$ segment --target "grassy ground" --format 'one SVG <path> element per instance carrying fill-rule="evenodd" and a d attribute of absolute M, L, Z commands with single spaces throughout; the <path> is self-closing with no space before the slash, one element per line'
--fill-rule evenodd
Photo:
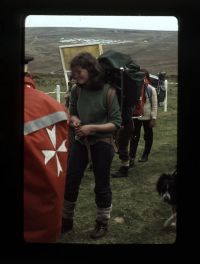
<path fill-rule="evenodd" d="M 168 111 L 164 113 L 163 108 L 159 106 L 157 124 L 154 130 L 154 141 L 151 154 L 147 163 L 138 163 L 136 159 L 136 165 L 129 173 L 129 177 L 116 179 L 111 178 L 111 182 L 113 195 L 113 207 L 112 214 L 109 226 L 109 233 L 104 237 L 96 241 L 89 238 L 89 234 L 94 226 L 95 215 L 96 209 L 94 199 L 94 182 L 92 172 L 87 171 L 81 185 L 75 215 L 74 230 L 59 239 L 59 243 L 103 244 L 170 244 L 175 242 L 176 238 L 176 231 L 170 228 L 163 228 L 164 221 L 170 216 L 171 212 L 170 208 L 166 203 L 162 202 L 155 189 L 156 181 L 161 173 L 171 171 L 176 164 L 177 160 L 177 84 L 169 84 L 168 89 Z M 42 79 L 36 79 L 38 88 L 45 91 L 51 91 L 55 88 L 55 84 L 60 83 L 64 88 L 64 80 L 53 78 L 47 82 Z M 112 172 L 119 168 L 120 164 L 117 154 L 112 162 Z M 138 148 L 137 159 L 142 153 L 144 142 L 142 133 Z M 114 220 L 117 216 L 123 218 L 124 223 L 118 223 Z M 168 80 L 169 83 L 174 80 Z M 66 89 L 61 87 L 63 91 Z M 62 102 L 64 102 L 63 95 Z"/>

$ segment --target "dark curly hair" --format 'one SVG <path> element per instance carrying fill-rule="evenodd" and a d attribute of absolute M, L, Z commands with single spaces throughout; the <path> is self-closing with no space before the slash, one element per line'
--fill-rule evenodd
<path fill-rule="evenodd" d="M 148 70 L 146 69 L 140 69 L 140 71 L 144 72 L 146 77 L 149 82 L 150 82 L 150 75 Z"/>
<path fill-rule="evenodd" d="M 83 52 L 78 54 L 71 60 L 70 65 L 71 71 L 73 77 L 73 69 L 74 71 L 76 67 L 80 67 L 87 70 L 89 74 L 89 79 L 90 77 L 89 83 L 86 88 L 96 89 L 100 89 L 103 88 L 104 80 L 104 72 L 101 66 L 98 61 L 93 55 L 88 52 Z M 84 86 L 86 85 L 82 85 L 80 86 Z"/>

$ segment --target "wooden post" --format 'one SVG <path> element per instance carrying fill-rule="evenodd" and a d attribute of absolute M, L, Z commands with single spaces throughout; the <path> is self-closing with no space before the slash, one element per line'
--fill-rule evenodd
<path fill-rule="evenodd" d="M 60 85 L 56 85 L 56 98 L 59 103 L 60 103 Z"/>
<path fill-rule="evenodd" d="M 168 96 L 168 82 L 166 79 L 164 83 L 165 86 L 166 94 L 164 102 L 164 112 L 167 112 Z"/>

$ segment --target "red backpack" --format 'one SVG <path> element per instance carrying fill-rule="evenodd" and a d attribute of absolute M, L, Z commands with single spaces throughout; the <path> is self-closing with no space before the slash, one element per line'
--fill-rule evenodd
<path fill-rule="evenodd" d="M 133 117 L 140 117 L 144 115 L 144 105 L 146 101 L 146 96 L 145 94 L 146 92 L 149 99 L 151 103 L 152 101 L 152 89 L 147 85 L 149 84 L 144 84 L 142 88 L 141 89 L 140 97 L 138 102 L 135 104 L 133 113 Z"/>
<path fill-rule="evenodd" d="M 62 213 L 64 198 L 64 192 L 67 168 L 68 148 L 69 115 L 66 111 L 64 106 L 60 104 L 53 98 L 36 89 L 29 87 L 30 83 L 25 81 L 24 98 L 24 239 L 28 242 L 37 242 L 41 243 L 54 242 L 59 238 L 61 229 Z"/>
<path fill-rule="evenodd" d="M 145 93 L 144 84 L 141 89 L 141 91 L 139 99 L 137 103 L 135 104 L 133 113 L 133 117 L 138 117 L 143 116 L 144 112 L 145 95 Z"/>

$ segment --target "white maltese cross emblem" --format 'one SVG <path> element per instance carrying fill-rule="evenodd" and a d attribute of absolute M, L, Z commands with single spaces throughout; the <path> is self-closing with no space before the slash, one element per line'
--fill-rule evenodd
<path fill-rule="evenodd" d="M 57 166 L 57 176 L 59 176 L 61 171 L 63 171 L 58 157 L 57 152 L 67 152 L 67 149 L 65 145 L 66 140 L 64 140 L 58 148 L 57 150 L 56 147 L 56 127 L 55 124 L 51 130 L 47 128 L 46 129 L 46 130 L 48 134 L 52 144 L 54 148 L 54 150 L 42 150 L 42 152 L 45 158 L 44 160 L 45 166 L 55 155 Z"/>

